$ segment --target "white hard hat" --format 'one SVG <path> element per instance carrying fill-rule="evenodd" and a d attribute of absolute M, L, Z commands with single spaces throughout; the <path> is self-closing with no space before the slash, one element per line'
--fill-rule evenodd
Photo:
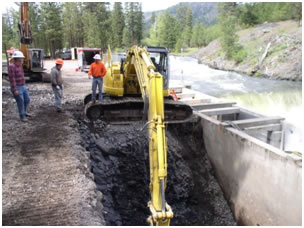
<path fill-rule="evenodd" d="M 96 60 L 101 60 L 101 58 L 100 54 L 96 54 L 93 58 Z"/>
<path fill-rule="evenodd" d="M 12 56 L 14 58 L 25 58 L 22 52 L 20 51 L 15 51 Z"/>

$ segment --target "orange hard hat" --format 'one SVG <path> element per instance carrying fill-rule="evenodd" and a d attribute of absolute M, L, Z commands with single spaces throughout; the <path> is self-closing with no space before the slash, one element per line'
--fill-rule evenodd
<path fill-rule="evenodd" d="M 57 59 L 56 62 L 56 64 L 63 65 L 64 61 L 61 59 Z"/>

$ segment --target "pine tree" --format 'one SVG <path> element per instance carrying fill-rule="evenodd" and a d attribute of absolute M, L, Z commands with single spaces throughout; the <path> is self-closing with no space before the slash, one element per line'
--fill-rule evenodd
<path fill-rule="evenodd" d="M 181 33 L 182 33 L 184 28 L 186 27 L 187 23 L 187 11 L 188 7 L 184 5 L 181 2 L 181 4 L 177 10 L 176 17 L 182 29 Z"/>
<path fill-rule="evenodd" d="M 192 23 L 193 19 L 192 12 L 191 8 L 187 8 L 186 15 L 186 26 L 190 27 L 191 31 L 192 29 Z"/>
<path fill-rule="evenodd" d="M 142 5 L 141 3 L 137 3 L 135 9 L 135 34 L 136 42 L 137 44 L 141 44 L 141 41 L 143 37 L 143 24 L 144 18 L 142 10 Z"/>
<path fill-rule="evenodd" d="M 111 21 L 110 12 L 108 8 L 110 4 L 102 2 L 86 2 L 82 5 L 84 5 L 84 11 L 83 15 L 82 20 L 87 23 L 84 23 L 85 45 L 87 46 L 94 47 L 98 47 L 102 49 L 102 52 L 106 50 L 112 35 L 111 25 Z"/>
<path fill-rule="evenodd" d="M 119 48 L 123 47 L 123 32 L 125 25 L 124 13 L 123 12 L 122 3 L 118 2 L 114 2 L 114 7 L 112 15 L 112 44 L 113 48 L 115 48 L 119 47 Z"/>
<path fill-rule="evenodd" d="M 18 22 L 16 12 L 11 8 L 12 9 L 7 9 L 7 11 L 6 12 L 2 14 L 2 49 L 4 53 L 5 49 L 6 47 L 7 49 L 13 47 L 18 48 L 19 46 L 19 38 L 17 32 L 17 24 Z"/>
<path fill-rule="evenodd" d="M 78 28 L 78 19 L 79 17 L 77 3 L 73 2 L 67 2 L 63 4 L 63 19 L 64 39 L 64 46 L 67 47 L 73 47 L 78 46 L 78 35 L 79 37 Z"/>
<path fill-rule="evenodd" d="M 194 25 L 193 31 L 191 39 L 191 46 L 194 47 L 200 47 L 205 45 L 205 31 L 204 27 L 200 24 L 199 25 L 198 23 Z"/>
<path fill-rule="evenodd" d="M 219 13 L 218 17 L 222 31 L 223 37 L 222 35 L 221 44 L 223 49 L 225 53 L 227 58 L 230 59 L 232 58 L 238 47 L 238 37 L 236 34 L 236 3 L 218 3 L 217 5 Z"/>
<path fill-rule="evenodd" d="M 164 46 L 170 49 L 172 49 L 175 47 L 176 39 L 176 31 L 174 28 L 176 27 L 176 23 L 177 23 L 176 19 L 167 12 L 169 11 L 165 11 L 165 12 L 163 15 L 159 17 L 159 20 L 157 24 L 157 31 L 159 39 L 158 42 L 159 44 Z"/>
<path fill-rule="evenodd" d="M 123 46 L 124 48 L 128 48 L 131 47 L 132 43 L 131 35 L 128 29 L 127 28 L 126 26 L 123 31 L 123 39 L 122 43 L 123 41 Z"/>
<path fill-rule="evenodd" d="M 152 27 L 156 21 L 156 19 L 155 12 L 152 12 L 151 21 Z"/>
<path fill-rule="evenodd" d="M 127 26 L 129 33 L 131 37 L 131 42 L 133 46 L 136 42 L 135 35 L 135 22 L 136 18 L 135 9 L 135 2 L 131 2 L 129 3 L 125 3 L 125 6 L 127 18 Z"/>
<path fill-rule="evenodd" d="M 56 2 L 44 2 L 42 3 L 41 4 L 41 9 L 42 17 L 44 18 L 44 22 L 45 36 L 47 37 L 48 45 L 50 49 L 51 57 L 53 58 L 57 57 L 55 55 L 56 50 L 61 49 L 62 49 L 63 45 L 63 40 L 62 23 L 61 19 L 62 13 L 62 8 L 60 3 Z"/>

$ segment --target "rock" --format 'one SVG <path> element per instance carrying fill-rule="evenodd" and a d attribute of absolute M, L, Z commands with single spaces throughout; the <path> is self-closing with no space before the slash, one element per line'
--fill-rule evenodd
<path fill-rule="evenodd" d="M 110 145 L 106 143 L 106 139 L 104 138 L 100 138 L 95 141 L 96 145 L 101 151 L 111 155 L 115 155 L 117 152 L 114 146 L 112 145 Z"/>

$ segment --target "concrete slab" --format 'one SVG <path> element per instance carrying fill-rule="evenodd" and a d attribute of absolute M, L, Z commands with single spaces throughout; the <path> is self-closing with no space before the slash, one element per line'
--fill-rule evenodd
<path fill-rule="evenodd" d="M 235 114 L 240 113 L 240 108 L 236 107 L 225 107 L 227 108 L 223 108 L 207 109 L 199 111 L 201 113 L 212 116 L 214 115 L 218 115 Z"/>

